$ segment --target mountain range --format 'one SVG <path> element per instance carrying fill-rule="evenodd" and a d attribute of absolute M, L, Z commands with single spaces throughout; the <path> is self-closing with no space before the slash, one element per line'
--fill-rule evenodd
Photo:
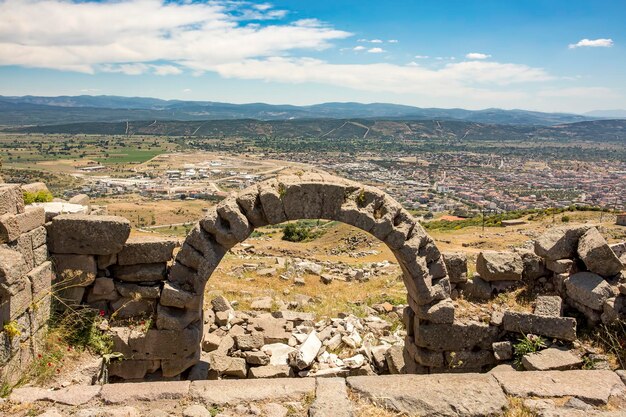
<path fill-rule="evenodd" d="M 280 105 L 261 103 L 238 104 L 204 101 L 164 100 L 153 98 L 81 95 L 52 97 L 32 96 L 0 96 L 0 125 L 11 126 L 63 124 L 90 122 L 162 121 L 167 120 L 186 121 L 252 119 L 263 121 L 305 119 L 377 119 L 462 121 L 477 123 L 508 125 L 547 126 L 612 118 L 626 118 L 626 111 L 620 110 L 590 112 L 583 115 L 567 113 L 547 113 L 515 109 L 507 110 L 493 108 L 481 110 L 426 108 L 384 103 L 326 103 L 306 106 Z"/>

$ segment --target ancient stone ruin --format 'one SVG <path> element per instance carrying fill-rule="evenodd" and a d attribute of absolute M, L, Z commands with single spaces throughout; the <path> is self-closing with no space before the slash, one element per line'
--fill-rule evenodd
<path fill-rule="evenodd" d="M 135 381 L 153 374 L 165 379 L 182 375 L 191 379 L 230 377 L 249 378 L 319 375 L 370 375 L 372 367 L 391 373 L 480 372 L 512 358 L 511 335 L 534 334 L 569 343 L 576 339 L 576 318 L 563 316 L 563 302 L 585 315 L 590 322 L 609 322 L 626 318 L 626 286 L 623 281 L 623 246 L 609 246 L 595 227 L 553 228 L 529 247 L 510 252 L 485 251 L 479 254 L 474 277 L 469 281 L 466 255 L 455 253 L 442 254 L 414 217 L 381 190 L 328 175 L 305 173 L 266 180 L 220 202 L 198 222 L 180 246 L 172 239 L 130 238 L 130 223 L 121 217 L 79 214 L 58 214 L 43 228 L 45 217 L 42 209 L 24 209 L 18 185 L 1 185 L 0 214 L 0 282 L 2 286 L 3 322 L 15 322 L 20 336 L 2 342 L 3 369 L 21 364 L 24 345 L 31 356 L 49 310 L 51 289 L 55 290 L 59 309 L 88 305 L 110 315 L 115 351 L 123 354 L 123 360 L 110 363 L 109 375 Z M 402 270 L 408 305 L 402 312 L 406 333 L 403 345 L 383 349 L 366 349 L 352 332 L 364 323 L 348 316 L 331 323 L 315 323 L 313 316 L 294 311 L 250 315 L 235 311 L 223 296 L 211 300 L 211 309 L 204 310 L 204 287 L 226 252 L 249 236 L 255 228 L 300 219 L 322 219 L 340 221 L 369 233 L 389 246 Z M 498 310 L 486 315 L 460 315 L 455 300 L 460 297 L 472 300 L 485 300 L 523 281 L 543 286 L 548 296 L 538 297 L 533 312 Z M 328 359 L 334 343 L 353 343 L 365 352 L 340 369 L 310 373 L 313 362 Z M 541 357 L 528 363 L 527 369 L 559 369 L 543 365 Z M 52 266 L 47 253 L 54 262 L 56 277 L 51 281 Z M 203 348 L 207 359 L 200 361 Z M 115 325 L 124 321 L 133 325 Z"/>

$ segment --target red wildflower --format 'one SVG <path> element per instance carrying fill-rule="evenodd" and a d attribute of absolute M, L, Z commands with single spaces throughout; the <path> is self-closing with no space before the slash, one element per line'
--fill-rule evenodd
<path fill-rule="evenodd" d="M 105 312 L 104 310 L 100 310 L 99 312 L 99 316 L 101 317 L 105 316 Z"/>
<path fill-rule="evenodd" d="M 50 367 L 53 365 L 51 364 L 53 363 L 49 362 L 46 364 Z"/>
<path fill-rule="evenodd" d="M 42 354 L 38 354 L 37 356 L 38 358 L 42 358 Z"/>

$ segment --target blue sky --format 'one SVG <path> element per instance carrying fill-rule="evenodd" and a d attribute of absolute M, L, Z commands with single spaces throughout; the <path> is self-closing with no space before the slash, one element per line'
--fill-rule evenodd
<path fill-rule="evenodd" d="M 576 112 L 598 109 L 626 108 L 626 1 L 536 1 L 476 0 L 454 1 L 278 0 L 270 2 L 125 0 L 111 1 L 33 0 L 0 0 L 0 95 L 55 95 L 104 94 L 215 101 L 308 104 L 332 101 L 389 102 L 426 107 L 460 107 L 474 109 L 493 107 Z"/>

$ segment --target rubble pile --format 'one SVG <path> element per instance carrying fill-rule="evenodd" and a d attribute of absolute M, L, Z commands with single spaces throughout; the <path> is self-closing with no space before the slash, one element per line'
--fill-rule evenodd
<path fill-rule="evenodd" d="M 279 311 L 272 313 L 247 312 L 235 311 L 223 296 L 211 300 L 212 309 L 204 311 L 205 331 L 202 344 L 203 351 L 200 362 L 190 370 L 190 379 L 214 379 L 227 377 L 250 378 L 300 376 L 347 376 L 389 373 L 402 373 L 404 369 L 403 349 L 405 330 L 392 330 L 392 323 L 373 315 L 360 319 L 352 315 L 342 315 L 341 317 L 318 321 L 314 314 L 292 311 Z M 402 314 L 404 305 L 389 309 L 397 316 Z"/>
<path fill-rule="evenodd" d="M 347 264 L 343 262 L 317 261 L 295 257 L 275 257 L 273 265 L 265 263 L 261 257 L 239 257 L 244 260 L 257 262 L 247 262 L 230 270 L 228 274 L 235 277 L 242 277 L 244 272 L 254 272 L 261 277 L 273 277 L 278 276 L 281 280 L 292 281 L 297 285 L 305 285 L 304 276 L 309 275 L 318 276 L 323 283 L 329 284 L 335 281 L 352 282 L 350 281 L 365 282 L 372 277 L 389 276 L 398 275 L 400 271 L 396 264 L 386 260 L 379 262 L 364 263 L 357 266 Z"/>

